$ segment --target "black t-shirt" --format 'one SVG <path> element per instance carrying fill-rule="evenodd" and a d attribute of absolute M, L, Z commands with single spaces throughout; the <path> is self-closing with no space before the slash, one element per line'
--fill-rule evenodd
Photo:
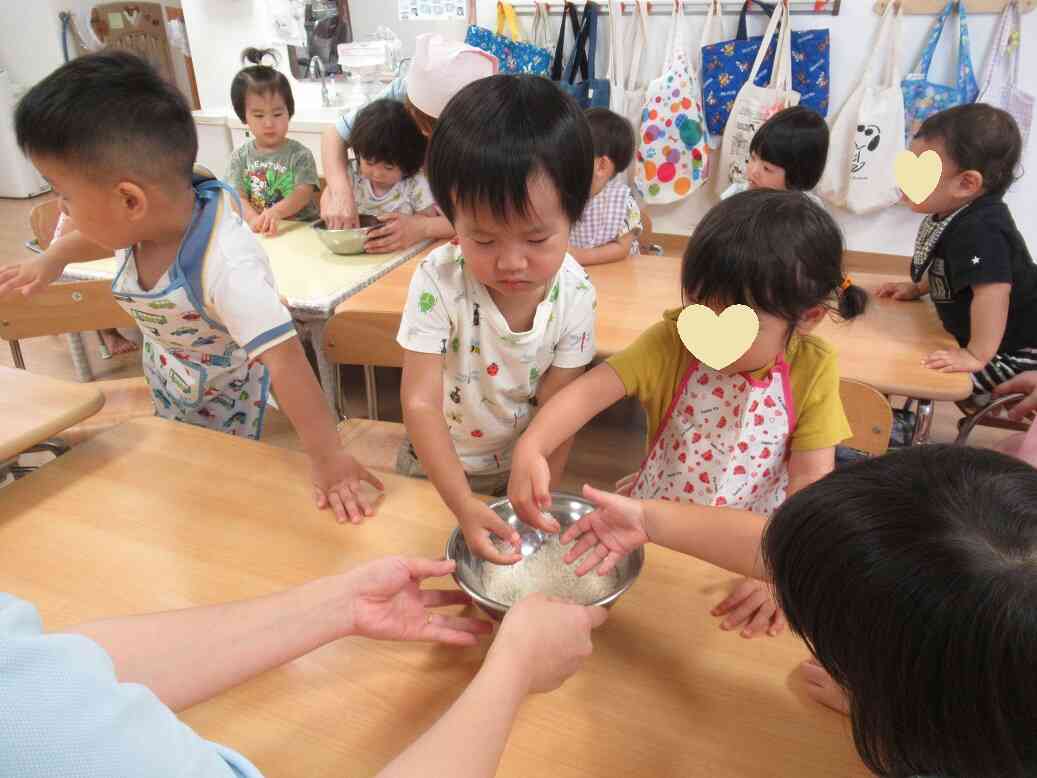
<path fill-rule="evenodd" d="M 1012 352 L 1028 347 L 1037 347 L 1037 270 L 1007 206 L 1000 197 L 984 196 L 975 201 L 948 226 L 935 245 L 931 254 L 933 259 L 928 271 L 929 291 L 945 329 L 964 347 L 970 342 L 970 311 L 973 295 L 972 286 L 994 283 L 1011 283 L 1009 310 L 1005 331 L 998 352 Z"/>

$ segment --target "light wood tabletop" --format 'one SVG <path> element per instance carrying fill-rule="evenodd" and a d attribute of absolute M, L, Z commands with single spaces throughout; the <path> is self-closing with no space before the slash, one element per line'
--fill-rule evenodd
<path fill-rule="evenodd" d="M 63 431 L 98 412 L 104 405 L 104 395 L 94 386 L 62 381 L 21 370 L 0 366 L 0 462 L 60 434 Z"/>
<path fill-rule="evenodd" d="M 872 298 L 865 315 L 848 324 L 827 320 L 814 332 L 838 348 L 841 376 L 871 385 L 884 393 L 931 400 L 962 400 L 972 392 L 969 374 L 942 374 L 923 367 L 920 360 L 932 351 L 957 345 L 943 329 L 935 310 L 928 301 L 906 303 Z M 588 268 L 598 294 L 597 344 L 599 356 L 607 357 L 629 346 L 639 334 L 659 320 L 664 309 L 681 307 L 680 257 L 642 255 L 625 261 Z M 354 358 L 354 364 L 399 365 L 402 357 L 395 340 L 410 280 L 423 255 L 417 256 L 340 305 L 327 328 L 327 339 Z M 904 279 L 896 270 L 898 258 L 906 271 L 907 259 L 847 251 L 846 264 L 855 282 L 873 293 L 884 281 Z"/>
<path fill-rule="evenodd" d="M 5 490 L 0 503 L 0 588 L 36 604 L 48 629 L 106 616 L 191 606 L 261 595 L 388 554 L 441 556 L 454 521 L 427 482 L 385 474 L 387 494 L 376 518 L 361 526 L 342 526 L 311 506 L 307 460 L 300 454 L 155 418 L 117 426 Z M 503 778 L 550 775 L 556 778 L 716 775 L 732 778 L 766 775 L 849 778 L 868 775 L 853 750 L 848 720 L 806 699 L 794 670 L 808 652 L 793 636 L 748 641 L 720 630 L 709 613 L 732 576 L 706 564 L 653 546 L 642 575 L 595 634 L 595 652 L 582 671 L 553 694 L 533 698 L 523 706 L 498 773 Z M 474 675 L 487 647 L 460 650 L 420 644 L 380 643 L 357 639 L 339 641 L 185 712 L 181 717 L 205 737 L 242 751 L 268 776 L 372 775 L 441 715 Z"/>

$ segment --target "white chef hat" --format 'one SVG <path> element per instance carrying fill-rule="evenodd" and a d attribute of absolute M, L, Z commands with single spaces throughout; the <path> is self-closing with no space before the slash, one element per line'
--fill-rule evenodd
<path fill-rule="evenodd" d="M 415 107 L 430 117 L 438 118 L 448 102 L 457 92 L 474 81 L 495 74 L 499 68 L 497 58 L 486 52 L 468 45 L 448 40 L 439 34 L 426 33 L 417 36 L 415 54 L 407 75 L 407 97 Z"/>

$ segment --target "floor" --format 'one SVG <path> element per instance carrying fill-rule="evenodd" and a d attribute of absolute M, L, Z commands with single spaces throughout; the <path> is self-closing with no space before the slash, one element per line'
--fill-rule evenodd
<path fill-rule="evenodd" d="M 571 491 L 586 481 L 600 487 L 607 487 L 620 477 L 637 469 L 643 448 L 644 422 L 640 409 L 631 401 L 615 405 L 578 434 L 563 487 Z M 47 197 L 40 197 L 30 201 L 0 199 L 0 265 L 31 258 L 32 254 L 23 244 L 32 237 L 29 225 L 29 213 Z M 57 378 L 75 380 L 72 364 L 63 337 L 46 337 L 22 341 L 22 348 L 27 369 Z M 84 337 L 93 372 L 98 380 L 132 377 L 141 373 L 139 351 L 105 360 L 100 358 L 97 335 L 88 332 Z M 400 421 L 399 386 L 399 370 L 379 369 L 377 373 L 380 413 L 384 421 Z M 353 418 L 366 414 L 362 371 L 358 368 L 345 366 L 342 370 L 347 412 Z M 272 409 L 265 424 L 263 440 L 273 445 L 298 449 L 299 441 L 286 417 Z M 930 439 L 935 442 L 954 441 L 959 413 L 952 403 L 939 403 L 937 407 Z M 991 445 L 1009 433 L 980 427 L 974 433 L 971 442 L 975 445 Z M 0 346 L 0 364 L 12 365 L 9 349 Z M 679 243 L 671 239 L 667 246 L 676 252 Z"/>

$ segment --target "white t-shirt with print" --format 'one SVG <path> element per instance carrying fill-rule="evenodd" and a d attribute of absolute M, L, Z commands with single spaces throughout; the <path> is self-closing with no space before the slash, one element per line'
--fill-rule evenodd
<path fill-rule="evenodd" d="M 589 365 L 595 353 L 595 327 L 596 293 L 584 269 L 567 254 L 536 311 L 531 331 L 514 333 L 485 287 L 466 270 L 460 246 L 450 243 L 431 253 L 418 267 L 413 276 L 397 340 L 406 351 L 444 355 L 444 388 L 443 409 L 454 446 L 466 472 L 474 475 L 509 471 L 513 446 L 530 421 L 539 381 L 550 367 L 575 368 Z"/>
<path fill-rule="evenodd" d="M 358 213 L 378 216 L 394 213 L 409 215 L 421 212 L 436 204 L 427 179 L 421 172 L 407 178 L 403 178 L 384 194 L 378 196 L 374 191 L 370 180 L 360 175 L 356 166 L 351 164 L 348 169 Z"/>

